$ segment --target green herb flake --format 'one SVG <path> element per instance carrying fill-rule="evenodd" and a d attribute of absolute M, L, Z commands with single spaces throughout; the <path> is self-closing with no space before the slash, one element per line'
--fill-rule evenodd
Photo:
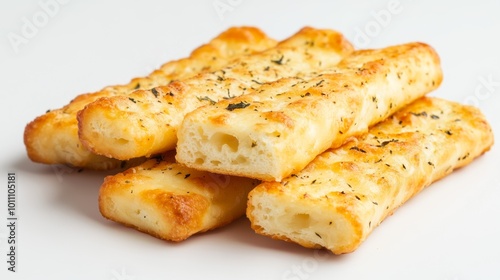
<path fill-rule="evenodd" d="M 201 97 L 197 96 L 197 99 L 200 101 L 209 101 L 211 105 L 213 105 L 217 102 L 211 99 L 211 98 L 207 96 Z"/>
<path fill-rule="evenodd" d="M 235 96 L 230 94 L 230 90 L 228 88 L 227 91 L 227 97 L 223 97 L 223 99 L 227 99 L 226 100 L 234 98 Z"/>
<path fill-rule="evenodd" d="M 423 112 L 417 113 L 411 112 L 411 114 L 418 117 L 420 116 L 427 117 L 427 113 L 425 111 L 421 111 Z"/>
<path fill-rule="evenodd" d="M 236 109 L 242 109 L 247 107 L 251 104 L 244 101 L 242 101 L 238 103 L 229 104 L 226 108 L 227 110 L 232 111 Z"/>
<path fill-rule="evenodd" d="M 366 153 L 366 151 L 362 149 L 359 148 L 359 147 L 353 146 L 355 147 L 351 147 L 350 150 L 354 150 L 364 153 Z"/>
<path fill-rule="evenodd" d="M 151 91 L 153 95 L 154 95 L 157 99 L 159 94 L 158 91 L 155 89 L 157 88 L 152 88 Z"/>
<path fill-rule="evenodd" d="M 128 99 L 134 103 L 136 103 L 136 100 L 133 98 L 129 97 Z"/>
<path fill-rule="evenodd" d="M 392 139 L 390 140 L 384 141 L 379 145 L 376 146 L 379 147 L 383 147 L 387 145 L 392 142 L 397 142 L 400 140 L 396 139 Z"/>
<path fill-rule="evenodd" d="M 321 85 L 324 81 L 325 80 L 322 80 L 318 82 L 318 84 L 317 82 L 315 86 L 317 87 Z"/>
<path fill-rule="evenodd" d="M 282 55 L 279 59 L 275 60 L 272 60 L 270 61 L 278 65 L 283 65 L 284 63 L 283 64 L 284 55 Z"/>

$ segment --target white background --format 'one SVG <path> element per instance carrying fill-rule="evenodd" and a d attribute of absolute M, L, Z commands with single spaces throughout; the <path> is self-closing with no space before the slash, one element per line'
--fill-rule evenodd
<path fill-rule="evenodd" d="M 45 13 L 41 4 L 50 1 L 2 1 L 0 5 L 0 56 L 1 128 L 2 142 L 0 155 L 2 184 L 0 199 L 0 279 L 105 279 L 109 280 L 194 279 L 433 279 L 448 280 L 477 279 L 500 279 L 500 154 L 497 146 L 470 165 L 437 182 L 407 203 L 375 230 L 358 250 L 351 254 L 336 256 L 256 235 L 244 218 L 228 226 L 177 244 L 162 241 L 103 219 L 97 209 L 97 193 L 105 173 L 86 171 L 78 172 L 62 166 L 53 167 L 30 162 L 26 155 L 21 135 L 26 124 L 49 109 L 61 107 L 78 94 L 98 90 L 107 85 L 126 83 L 133 77 L 146 75 L 166 61 L 187 56 L 191 50 L 233 25 L 255 25 L 276 39 L 286 38 L 305 25 L 342 31 L 359 48 L 380 47 L 412 41 L 423 41 L 435 47 L 441 57 L 445 76 L 442 86 L 431 95 L 480 106 L 496 132 L 500 131 L 499 97 L 500 93 L 500 1 L 393 1 L 396 8 L 386 17 L 390 1 L 278 1 L 258 0 L 148 1 L 66 1 L 48 16 L 39 18 L 36 32 L 23 36 L 22 31 L 26 21 L 34 22 L 33 16 Z M 7 272 L 7 172 L 16 172 L 18 189 L 17 273 Z M 12 42 L 13 34 L 23 37 L 23 43 Z"/>

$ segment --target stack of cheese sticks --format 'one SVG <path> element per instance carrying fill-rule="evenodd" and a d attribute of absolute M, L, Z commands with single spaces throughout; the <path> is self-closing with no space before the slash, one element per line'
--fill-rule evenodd
<path fill-rule="evenodd" d="M 125 98 L 139 89 L 147 89 L 168 84 L 174 81 L 191 77 L 204 72 L 213 71 L 222 67 L 238 57 L 263 51 L 276 45 L 276 40 L 270 38 L 257 28 L 247 27 L 233 27 L 222 33 L 208 43 L 201 46 L 192 52 L 190 56 L 186 58 L 166 63 L 146 77 L 134 78 L 127 84 L 107 87 L 97 92 L 82 94 L 73 99 L 69 104 L 59 109 L 51 110 L 32 121 L 25 127 L 24 140 L 29 158 L 35 162 L 47 164 L 65 164 L 79 168 L 86 168 L 100 170 L 114 169 L 124 165 L 122 161 L 93 153 L 86 148 L 81 142 L 78 135 L 78 124 L 76 116 L 78 112 L 93 102 L 103 97 L 116 98 L 120 96 Z"/>
<path fill-rule="evenodd" d="M 257 233 L 313 248 L 325 248 L 336 254 L 353 252 L 379 224 L 397 208 L 424 188 L 488 151 L 493 144 L 493 133 L 485 118 L 478 109 L 442 99 L 424 96 L 439 87 L 443 77 L 439 57 L 430 45 L 416 42 L 376 49 L 355 50 L 345 37 L 337 31 L 307 27 L 278 43 L 256 28 L 240 27 L 229 29 L 192 53 L 189 58 L 167 63 L 148 77 L 131 81 L 128 85 L 104 88 L 101 92 L 79 96 L 65 107 L 46 113 L 26 126 L 25 139 L 28 155 L 33 161 L 52 164 L 59 163 L 94 169 L 109 169 L 124 165 L 132 166 L 125 171 L 105 178 L 99 194 L 99 208 L 104 217 L 165 240 L 181 241 L 197 233 L 220 227 L 246 214 Z"/>

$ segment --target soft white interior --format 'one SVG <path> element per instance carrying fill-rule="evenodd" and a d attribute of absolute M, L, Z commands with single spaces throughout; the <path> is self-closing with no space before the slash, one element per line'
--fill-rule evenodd
<path fill-rule="evenodd" d="M 274 153 L 274 149 L 272 143 L 266 142 L 268 138 L 251 131 L 247 131 L 243 128 L 240 130 L 231 127 L 231 134 L 224 131 L 224 128 L 210 127 L 192 122 L 191 123 L 183 125 L 179 134 L 179 140 L 177 148 L 177 161 L 198 169 L 237 175 L 248 174 L 254 174 L 257 176 L 269 176 L 266 174 L 279 174 L 276 165 Z"/>
<path fill-rule="evenodd" d="M 321 205 L 301 205 L 299 201 L 284 201 L 279 197 L 264 193 L 253 196 L 250 202 L 252 210 L 251 214 L 253 218 L 252 223 L 262 228 L 264 234 L 274 236 L 284 236 L 297 243 L 310 247 L 323 247 L 333 251 L 350 245 L 355 237 L 353 226 L 346 216 L 336 211 L 329 211 L 321 207 Z"/>

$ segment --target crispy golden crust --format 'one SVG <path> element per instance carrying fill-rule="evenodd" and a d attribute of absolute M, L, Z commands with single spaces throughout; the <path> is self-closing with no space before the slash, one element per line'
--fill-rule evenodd
<path fill-rule="evenodd" d="M 478 109 L 435 98 L 422 98 L 371 129 L 366 135 L 356 138 L 338 149 L 326 151 L 313 160 L 306 168 L 281 182 L 266 182 L 256 187 L 249 195 L 247 214 L 255 231 L 274 238 L 293 242 L 312 248 L 327 248 L 337 255 L 354 251 L 381 222 L 401 205 L 433 182 L 449 174 L 455 169 L 466 165 L 476 158 L 490 149 L 494 141 L 491 128 L 484 117 Z"/>
<path fill-rule="evenodd" d="M 316 71 L 336 65 L 343 57 L 352 52 L 352 46 L 340 33 L 330 30 L 321 30 L 310 28 L 304 28 L 291 37 L 281 42 L 275 47 L 260 53 L 241 58 L 220 70 L 213 72 L 200 74 L 190 79 L 174 82 L 169 85 L 148 90 L 139 90 L 127 96 L 104 98 L 90 104 L 78 114 L 79 136 L 84 145 L 95 153 L 122 160 L 161 153 L 175 148 L 177 130 L 184 116 L 189 112 L 201 106 L 220 100 L 242 95 L 258 87 L 263 83 L 274 81 L 280 78 Z"/>
<path fill-rule="evenodd" d="M 197 233 L 202 232 L 222 226 L 244 215 L 246 206 L 246 198 L 250 190 L 257 185 L 258 181 L 246 178 L 241 178 L 214 174 L 190 169 L 166 160 L 151 159 L 140 165 L 113 176 L 106 177 L 99 194 L 99 209 L 104 217 L 159 238 L 171 241 L 181 241 Z"/>
<path fill-rule="evenodd" d="M 90 152 L 82 145 L 78 137 L 78 125 L 76 117 L 77 112 L 82 109 L 88 104 L 102 97 L 125 96 L 138 89 L 146 89 L 167 84 L 175 80 L 184 79 L 205 71 L 212 71 L 221 67 L 238 56 L 264 50 L 275 45 L 276 41 L 267 37 L 262 31 L 253 27 L 232 27 L 207 43 L 194 50 L 189 57 L 166 63 L 146 77 L 134 78 L 127 84 L 107 87 L 98 92 L 79 95 L 67 105 L 59 109 L 53 110 L 37 118 L 25 127 L 24 140 L 29 158 L 33 161 L 48 164 L 64 164 L 93 169 L 112 169 L 120 166 L 120 161 L 97 155 Z"/>
<path fill-rule="evenodd" d="M 186 116 L 178 132 L 177 160 L 193 168 L 219 173 L 249 177 L 265 180 L 279 180 L 305 167 L 315 156 L 329 148 L 338 147 L 351 137 L 365 133 L 369 127 L 382 120 L 402 107 L 438 87 L 442 79 L 439 57 L 431 47 L 422 43 L 410 43 L 376 50 L 364 50 L 356 51 L 342 61 L 338 66 L 318 75 L 304 79 L 288 78 L 262 87 L 256 92 L 195 110 Z"/>

